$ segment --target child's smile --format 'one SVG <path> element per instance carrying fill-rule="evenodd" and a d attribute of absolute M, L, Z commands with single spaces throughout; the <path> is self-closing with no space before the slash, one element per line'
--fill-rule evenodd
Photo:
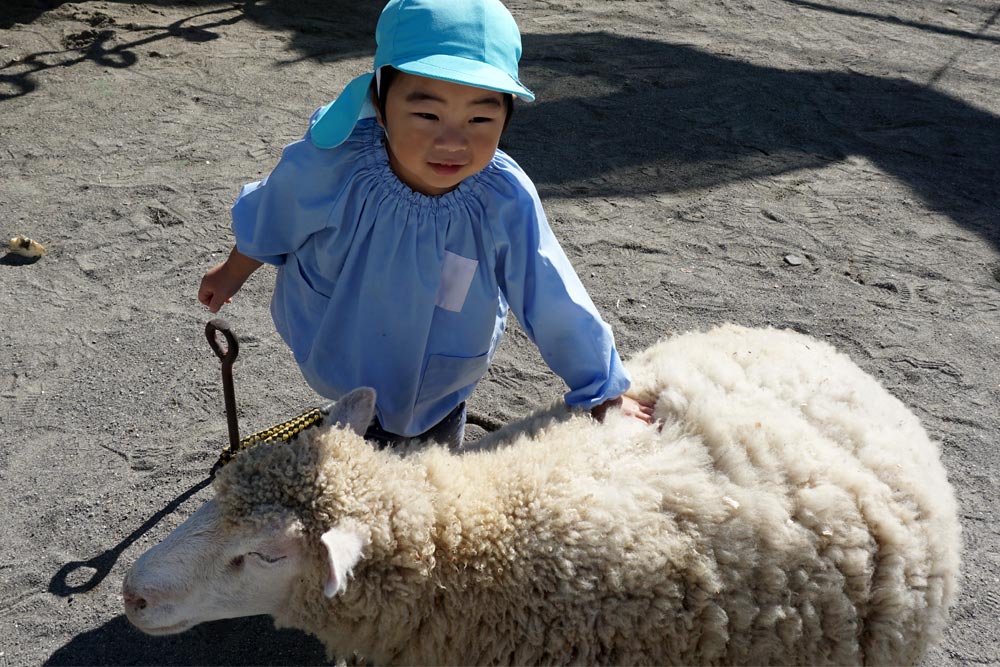
<path fill-rule="evenodd" d="M 389 162 L 398 178 L 415 191 L 428 195 L 439 195 L 453 190 L 464 179 L 479 172 L 489 164 L 497 149 L 507 112 L 502 93 L 399 72 L 388 91 L 384 118 L 378 120 L 386 130 Z"/>
<path fill-rule="evenodd" d="M 451 176 L 458 173 L 462 169 L 463 165 L 458 163 L 442 163 L 430 162 L 429 164 L 432 169 L 443 176 Z"/>

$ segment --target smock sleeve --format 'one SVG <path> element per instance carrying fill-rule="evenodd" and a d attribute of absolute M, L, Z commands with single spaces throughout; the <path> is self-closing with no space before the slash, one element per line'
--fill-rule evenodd
<path fill-rule="evenodd" d="M 265 179 L 245 185 L 232 208 L 232 227 L 238 251 L 262 262 L 277 265 L 284 265 L 286 256 L 297 249 L 313 234 L 332 225 L 332 194 L 336 189 L 336 182 L 344 178 L 343 170 L 350 168 L 350 162 L 343 153 L 347 150 L 323 150 L 313 147 L 308 132 L 304 138 L 285 147 L 279 162 Z"/>
<path fill-rule="evenodd" d="M 535 343 L 548 366 L 566 382 L 570 390 L 565 396 L 566 403 L 573 407 L 588 409 L 621 395 L 630 387 L 630 380 L 617 353 L 611 328 L 603 320 L 550 228 L 533 184 L 519 169 L 513 173 L 517 186 L 510 200 L 502 206 L 502 224 L 505 233 L 497 241 L 498 250 L 497 277 L 509 305 L 528 336 Z"/>

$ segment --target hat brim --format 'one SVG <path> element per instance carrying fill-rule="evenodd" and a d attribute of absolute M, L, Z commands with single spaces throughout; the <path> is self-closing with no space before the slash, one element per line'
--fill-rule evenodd
<path fill-rule="evenodd" d="M 535 95 L 518 81 L 497 67 L 481 62 L 453 56 L 437 54 L 414 60 L 388 63 L 397 69 L 410 74 L 462 84 L 514 95 L 528 102 L 534 101 Z"/>

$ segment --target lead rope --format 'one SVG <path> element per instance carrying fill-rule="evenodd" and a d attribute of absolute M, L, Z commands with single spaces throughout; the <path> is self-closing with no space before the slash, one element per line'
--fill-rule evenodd
<path fill-rule="evenodd" d="M 487 415 L 471 411 L 467 411 L 467 423 L 478 426 L 487 432 L 493 432 L 501 429 L 504 425 L 504 423 Z"/>

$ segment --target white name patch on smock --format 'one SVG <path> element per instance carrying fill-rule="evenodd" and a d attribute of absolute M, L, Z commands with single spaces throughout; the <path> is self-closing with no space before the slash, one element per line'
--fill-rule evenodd
<path fill-rule="evenodd" d="M 477 260 L 469 259 L 445 250 L 442 266 L 441 280 L 435 302 L 438 307 L 454 312 L 460 312 L 472 283 L 478 264 Z"/>

